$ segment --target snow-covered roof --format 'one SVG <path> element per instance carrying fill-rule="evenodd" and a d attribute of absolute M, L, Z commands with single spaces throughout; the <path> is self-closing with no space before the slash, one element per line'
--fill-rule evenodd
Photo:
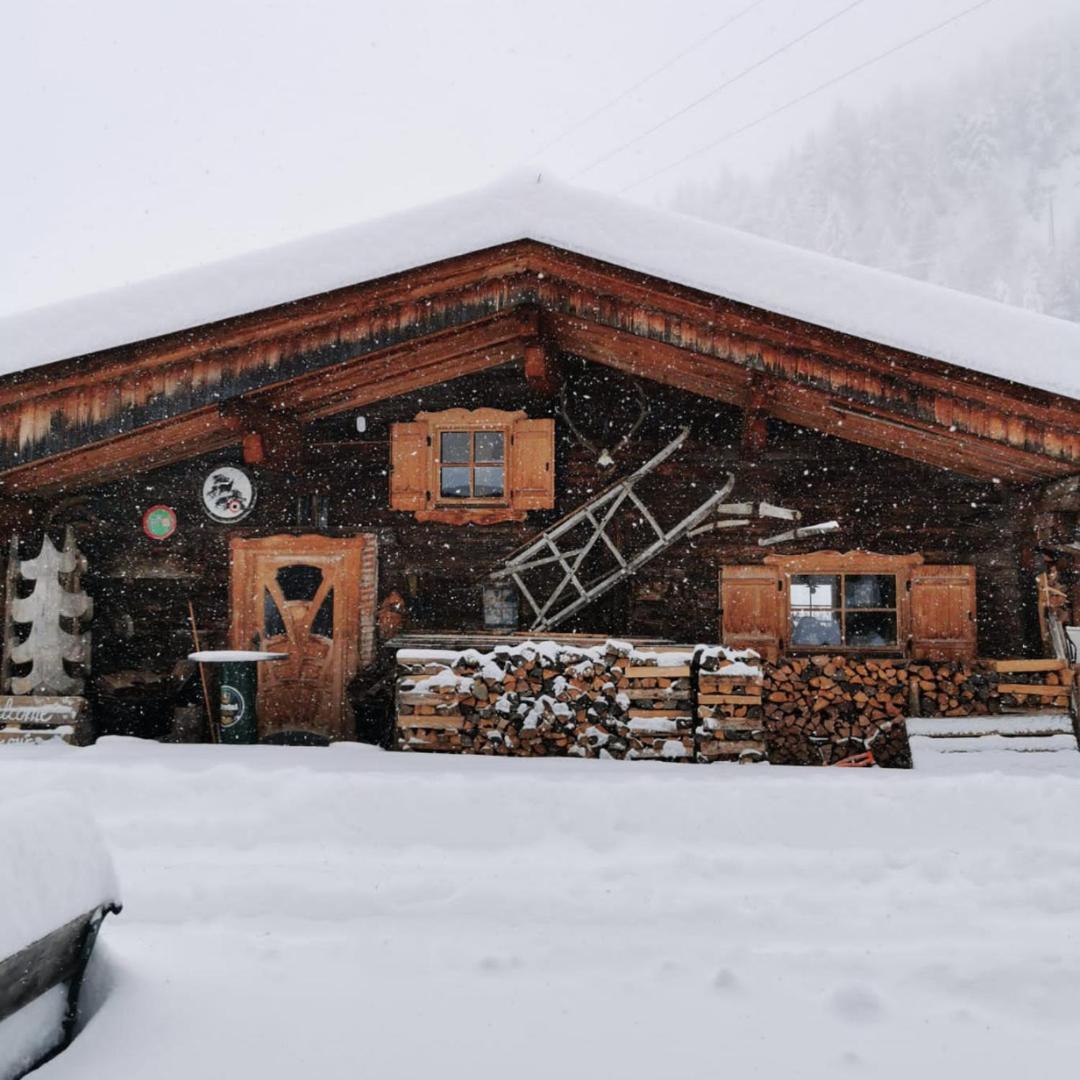
<path fill-rule="evenodd" d="M 803 250 L 715 224 L 553 182 L 515 179 L 405 212 L 235 258 L 0 319 L 0 375 L 213 322 L 515 240 L 532 239 L 841 332 L 1037 388 L 1080 399 L 1080 325 Z"/>

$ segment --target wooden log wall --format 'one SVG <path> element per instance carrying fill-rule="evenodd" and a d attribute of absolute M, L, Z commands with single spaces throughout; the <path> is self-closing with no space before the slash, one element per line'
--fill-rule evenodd
<path fill-rule="evenodd" d="M 238 449 L 209 454 L 189 462 L 137 474 L 36 506 L 33 518 L 57 530 L 72 523 L 91 566 L 85 584 L 96 600 L 94 672 L 99 675 L 122 669 L 168 671 L 191 647 L 186 605 L 193 600 L 208 647 L 225 644 L 229 536 L 313 530 L 299 505 L 314 495 L 324 502 L 328 534 L 372 530 L 379 535 L 381 596 L 396 588 L 406 599 L 409 630 L 482 627 L 480 584 L 490 569 L 535 532 L 656 452 L 686 423 L 693 433 L 683 449 L 640 492 L 664 523 L 675 522 L 722 484 L 726 469 L 736 474 L 733 498 L 776 502 L 800 510 L 807 523 L 836 517 L 844 530 L 825 539 L 827 546 L 897 553 L 921 551 L 930 562 L 974 563 L 977 567 L 980 653 L 992 656 L 1040 655 L 1031 571 L 1022 564 L 1029 535 L 1031 492 L 1025 488 L 966 477 L 771 420 L 762 449 L 745 449 L 743 411 L 672 389 L 649 385 L 650 413 L 612 469 L 603 469 L 558 416 L 555 397 L 529 389 L 520 362 L 359 409 L 367 418 L 366 432 L 357 434 L 353 412 L 305 426 L 299 452 L 252 468 L 259 484 L 258 504 L 251 517 L 231 528 L 213 523 L 200 510 L 201 479 L 216 464 L 241 461 Z M 556 509 L 530 514 L 526 522 L 481 527 L 422 524 L 387 507 L 390 422 L 452 407 L 524 408 L 531 416 L 556 416 Z M 774 522 L 682 541 L 560 629 L 630 637 L 718 641 L 717 568 L 723 564 L 760 561 L 759 537 L 778 530 Z M 610 446 L 636 415 L 636 400 L 622 374 L 565 357 L 574 421 Z M 177 509 L 180 529 L 166 542 L 150 541 L 141 530 L 142 511 L 157 502 Z M 616 529 L 618 541 L 632 545 L 638 522 Z M 821 538 L 783 547 L 793 553 L 825 546 Z"/>

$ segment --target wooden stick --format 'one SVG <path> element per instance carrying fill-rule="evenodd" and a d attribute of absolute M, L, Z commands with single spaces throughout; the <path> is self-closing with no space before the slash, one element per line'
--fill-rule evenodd
<path fill-rule="evenodd" d="M 220 743 L 220 738 L 214 714 L 211 707 L 211 702 L 205 668 L 203 662 L 198 662 L 200 677 L 203 693 L 208 725 L 212 743 Z M 201 651 L 193 602 L 189 596 L 188 606 L 193 640 L 196 652 Z"/>

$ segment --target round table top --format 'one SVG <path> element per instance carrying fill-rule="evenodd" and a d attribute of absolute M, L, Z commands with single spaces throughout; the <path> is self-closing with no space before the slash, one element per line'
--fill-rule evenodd
<path fill-rule="evenodd" d="M 285 653 L 258 651 L 232 650 L 202 650 L 188 655 L 188 660 L 200 663 L 258 662 L 287 659 L 289 654 Z"/>

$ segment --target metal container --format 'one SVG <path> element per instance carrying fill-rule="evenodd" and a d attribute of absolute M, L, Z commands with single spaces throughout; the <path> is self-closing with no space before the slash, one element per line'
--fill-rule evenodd
<path fill-rule="evenodd" d="M 511 584 L 500 584 L 488 583 L 483 586 L 483 612 L 485 630 L 516 630 L 518 626 L 519 612 L 519 600 L 516 587 Z"/>
<path fill-rule="evenodd" d="M 258 727 L 256 709 L 258 682 L 257 666 L 261 662 L 287 659 L 287 654 L 249 651 L 210 650 L 190 654 L 189 659 L 199 663 L 213 663 L 219 665 L 219 730 L 221 743 L 252 744 L 258 741 Z"/>
<path fill-rule="evenodd" d="M 255 743 L 257 739 L 257 726 L 256 703 L 258 682 L 257 671 L 257 662 L 248 660 L 224 661 L 220 668 L 219 713 L 220 736 L 223 743 Z"/>

